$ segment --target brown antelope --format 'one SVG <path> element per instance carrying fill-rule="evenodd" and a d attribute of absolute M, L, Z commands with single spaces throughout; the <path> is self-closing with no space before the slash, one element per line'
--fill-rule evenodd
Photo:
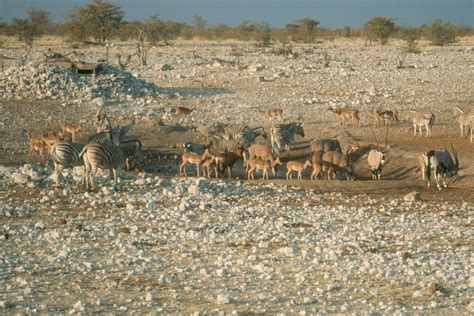
<path fill-rule="evenodd" d="M 230 151 L 222 152 L 217 155 L 216 161 L 218 162 L 218 166 L 220 165 L 222 168 L 222 177 L 224 177 L 226 168 L 228 171 L 228 175 L 229 179 L 233 177 L 232 171 L 234 164 L 238 161 L 243 158 L 243 150 L 240 146 L 239 148 L 235 149 L 235 151 Z"/>
<path fill-rule="evenodd" d="M 317 175 L 321 175 L 322 179 L 331 180 L 331 174 L 333 179 L 335 178 L 335 172 L 342 172 L 347 173 L 348 171 L 346 168 L 339 166 L 327 161 L 322 160 L 317 163 L 312 162 L 312 166 L 313 170 L 311 174 L 310 179 L 313 180 L 311 179 L 317 180 Z"/>
<path fill-rule="evenodd" d="M 32 153 L 35 151 L 38 151 L 40 156 L 40 160 L 44 160 L 45 156 L 46 146 L 47 146 L 45 142 L 43 141 L 42 136 L 32 136 L 30 132 L 28 132 L 27 135 L 29 148 L 28 155 L 31 160 Z"/>
<path fill-rule="evenodd" d="M 197 168 L 197 176 L 200 177 L 200 171 L 201 165 L 205 160 L 206 158 L 211 157 L 213 156 L 210 154 L 208 149 L 206 149 L 202 155 L 199 155 L 195 153 L 190 152 L 186 152 L 181 155 L 182 162 L 179 169 L 181 175 L 184 170 L 185 177 L 186 176 L 187 177 L 185 166 L 188 164 L 196 164 Z"/>
<path fill-rule="evenodd" d="M 373 127 L 379 127 L 381 126 L 381 122 L 382 118 L 381 118 L 379 110 L 375 108 L 373 108 L 367 113 L 369 118 L 370 119 L 375 122 L 374 123 Z"/>
<path fill-rule="evenodd" d="M 339 120 L 342 127 L 347 127 L 350 121 L 352 121 L 360 128 L 361 124 L 359 116 L 359 110 L 352 108 L 337 108 L 329 107 L 328 110 L 338 115 Z"/>
<path fill-rule="evenodd" d="M 43 142 L 48 145 L 49 149 L 56 142 L 64 140 L 64 135 L 62 131 L 58 132 L 58 133 L 49 131 L 51 132 L 49 132 L 43 133 L 41 137 Z"/>
<path fill-rule="evenodd" d="M 197 111 L 197 108 L 195 104 L 194 104 L 192 108 L 189 108 L 180 106 L 176 106 L 176 110 L 175 115 L 176 113 L 176 118 L 177 118 L 179 122 L 183 117 L 188 115 L 194 111 Z"/>
<path fill-rule="evenodd" d="M 347 156 L 347 155 L 341 153 L 336 151 L 328 151 L 330 152 L 326 152 L 321 155 L 321 160 L 328 162 L 329 162 L 343 170 L 345 174 L 347 179 L 350 180 L 355 178 L 353 171 L 352 165 Z"/>
<path fill-rule="evenodd" d="M 209 157 L 204 160 L 201 165 L 201 166 L 203 169 L 203 174 L 209 178 L 211 178 L 212 174 L 212 172 L 211 168 L 213 168 L 214 169 L 215 177 L 218 178 L 218 160 L 216 156 L 214 156 L 210 155 L 213 157 Z"/>
<path fill-rule="evenodd" d="M 292 171 L 297 171 L 298 173 L 298 180 L 302 180 L 302 173 L 307 167 L 311 167 L 311 162 L 307 159 L 304 163 L 297 161 L 288 161 L 286 165 L 287 171 L 286 176 L 287 180 L 290 179 L 292 180 Z"/>
<path fill-rule="evenodd" d="M 275 117 L 277 117 L 283 120 L 283 110 L 279 108 L 268 108 L 270 109 L 258 110 L 260 111 L 257 111 L 265 116 L 267 116 L 272 119 Z"/>
<path fill-rule="evenodd" d="M 78 126 L 71 124 L 66 123 L 62 123 L 60 127 L 60 132 L 61 130 L 64 134 L 66 132 L 71 134 L 72 137 L 72 141 L 75 142 L 76 138 L 76 133 L 82 130 L 80 125 Z"/>
<path fill-rule="evenodd" d="M 383 111 L 379 110 L 375 110 L 377 111 L 377 114 L 380 118 L 380 123 L 382 123 L 383 122 L 385 127 L 387 127 L 391 126 L 392 122 L 397 122 L 399 121 L 398 116 L 398 111 L 396 110 L 390 111 L 392 110 L 387 110 Z"/>
<path fill-rule="evenodd" d="M 278 156 L 274 161 L 271 162 L 267 160 L 257 159 L 249 159 L 247 162 L 247 178 L 250 179 L 254 180 L 253 172 L 256 170 L 261 170 L 263 171 L 262 180 L 266 179 L 270 179 L 268 174 L 271 167 L 275 176 L 275 169 L 277 165 L 281 165 L 282 164 Z"/>

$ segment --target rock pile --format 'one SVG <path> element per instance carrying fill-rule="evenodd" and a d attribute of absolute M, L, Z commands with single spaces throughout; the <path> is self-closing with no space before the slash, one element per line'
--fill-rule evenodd
<path fill-rule="evenodd" d="M 107 64 L 99 65 L 98 76 L 85 75 L 77 74 L 70 69 L 66 69 L 56 65 L 31 63 L 24 66 L 7 68 L 0 77 L 0 97 L 20 99 L 27 98 L 34 98 L 42 100 L 60 100 L 61 102 L 76 101 L 88 101 L 98 97 L 120 101 L 125 101 L 137 104 L 144 104 L 151 103 L 153 99 L 157 97 L 158 93 L 157 85 L 138 79 L 129 73 Z"/>

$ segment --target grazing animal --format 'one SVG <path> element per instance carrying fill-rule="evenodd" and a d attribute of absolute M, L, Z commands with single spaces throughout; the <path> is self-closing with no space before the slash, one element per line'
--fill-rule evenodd
<path fill-rule="evenodd" d="M 114 189 L 117 190 L 117 183 L 119 175 L 125 164 L 126 157 L 133 155 L 136 151 L 141 149 L 142 145 L 140 141 L 136 140 L 127 142 L 127 144 L 117 146 L 112 144 L 102 144 L 90 143 L 85 146 L 78 156 L 84 160 L 85 170 L 84 177 L 85 177 L 84 181 L 88 190 L 95 190 L 94 178 L 98 168 L 113 170 Z"/>
<path fill-rule="evenodd" d="M 179 169 L 181 175 L 182 174 L 184 170 L 184 173 L 187 178 L 187 172 L 186 174 L 185 166 L 188 164 L 195 164 L 196 166 L 197 172 L 197 176 L 200 177 L 200 171 L 201 165 L 205 160 L 206 158 L 210 158 L 214 157 L 210 154 L 208 149 L 205 149 L 204 153 L 201 155 L 194 153 L 190 152 L 186 152 L 181 155 L 182 162 Z"/>
<path fill-rule="evenodd" d="M 377 149 L 371 149 L 368 154 L 368 162 L 370 169 L 372 173 L 372 178 L 375 180 L 380 180 L 382 170 L 386 162 L 386 152 L 388 137 L 388 126 L 386 126 L 386 134 L 385 145 L 383 150 L 381 149 L 380 148 L 376 135 L 372 132 L 373 135 L 377 144 Z"/>
<path fill-rule="evenodd" d="M 368 158 L 368 162 L 370 169 L 372 173 L 372 178 L 375 180 L 380 180 L 382 169 L 385 164 L 386 161 L 385 152 L 378 149 L 373 149 L 369 151 Z"/>
<path fill-rule="evenodd" d="M 248 158 L 245 158 L 245 151 L 244 154 L 244 161 L 248 160 L 249 159 L 255 159 L 257 158 L 261 160 L 268 161 L 272 164 L 275 160 L 275 159 L 272 153 L 270 146 L 269 146 L 265 144 L 252 144 L 252 145 L 248 147 L 246 152 L 248 152 Z M 275 176 L 276 172 L 277 165 L 273 166 L 272 167 L 272 171 Z M 248 167 L 248 162 L 247 165 Z"/>
<path fill-rule="evenodd" d="M 336 114 L 342 127 L 346 128 L 351 120 L 352 121 L 354 122 L 354 126 L 360 127 L 361 125 L 360 119 L 359 116 L 359 110 L 352 108 L 337 108 L 329 107 L 328 110 Z"/>
<path fill-rule="evenodd" d="M 66 132 L 70 133 L 72 138 L 72 141 L 75 142 L 76 140 L 76 133 L 82 130 L 80 125 L 78 126 L 71 124 L 66 123 L 62 123 L 60 127 L 60 129 L 63 133 Z"/>
<path fill-rule="evenodd" d="M 242 151 L 238 152 L 227 152 L 219 153 L 217 156 L 218 165 L 221 167 L 221 172 L 223 177 L 224 177 L 226 168 L 227 170 L 229 179 L 233 177 L 233 175 L 232 171 L 234 164 L 242 158 Z"/>
<path fill-rule="evenodd" d="M 440 182 L 442 181 L 444 187 L 447 187 L 446 179 L 454 176 L 458 173 L 459 167 L 459 160 L 456 152 L 452 146 L 453 157 L 446 149 L 436 150 L 431 150 L 426 153 L 421 153 L 422 169 L 423 179 L 427 179 L 427 186 L 430 187 L 431 173 L 433 172 L 436 183 L 438 189 L 441 190 Z"/>
<path fill-rule="evenodd" d="M 390 125 L 394 122 L 398 122 L 399 121 L 398 116 L 398 111 L 396 110 L 391 110 L 379 111 L 378 109 L 378 114 L 380 117 L 382 122 L 384 122 L 384 126 L 387 127 L 392 126 Z"/>
<path fill-rule="evenodd" d="M 286 165 L 287 171 L 286 176 L 287 180 L 290 179 L 292 180 L 292 171 L 297 171 L 298 173 L 298 179 L 301 180 L 302 178 L 302 173 L 307 167 L 311 167 L 311 162 L 307 159 L 304 163 L 297 161 L 288 161 Z"/>
<path fill-rule="evenodd" d="M 272 119 L 275 117 L 277 117 L 281 119 L 281 120 L 285 119 L 283 117 L 283 110 L 279 108 L 268 108 L 270 109 L 258 110 L 260 111 L 257 111 L 265 116 L 267 116 Z"/>
<path fill-rule="evenodd" d="M 459 107 L 454 105 L 453 109 L 454 113 L 453 112 L 453 117 L 458 119 L 458 122 L 460 127 L 461 139 L 464 138 L 464 128 L 467 127 L 467 129 L 470 133 L 470 141 L 472 144 L 473 138 L 474 112 L 464 113 L 466 112 Z"/>
<path fill-rule="evenodd" d="M 421 112 L 414 110 L 406 110 L 406 119 L 410 120 L 412 123 L 414 127 L 414 135 L 412 136 L 416 137 L 418 127 L 419 128 L 420 136 L 421 138 L 422 134 L 422 127 L 425 127 L 426 131 L 426 136 L 424 137 L 430 137 L 432 134 L 432 127 L 434 123 L 435 119 L 435 115 L 431 112 Z"/>
<path fill-rule="evenodd" d="M 314 153 L 319 151 L 326 152 L 331 151 L 335 151 L 342 152 L 340 142 L 336 139 L 316 139 L 318 140 L 313 140 L 311 143 L 311 153 Z"/>
<path fill-rule="evenodd" d="M 254 180 L 253 171 L 256 170 L 261 170 L 263 171 L 262 180 L 266 179 L 270 179 L 268 174 L 271 167 L 275 176 L 275 169 L 277 165 L 281 165 L 282 164 L 278 156 L 274 161 L 271 162 L 267 160 L 257 159 L 249 159 L 247 162 L 247 178 L 250 179 Z"/>
<path fill-rule="evenodd" d="M 290 123 L 288 124 L 281 124 L 271 127 L 270 131 L 271 139 L 272 152 L 275 153 L 280 152 L 284 147 L 287 154 L 288 154 L 290 149 L 290 145 L 294 142 L 294 138 L 296 134 L 301 136 L 301 138 L 305 136 L 303 124 L 301 123 Z"/>
<path fill-rule="evenodd" d="M 80 158 L 80 153 L 84 148 L 84 144 L 70 142 L 60 141 L 53 144 L 50 149 L 50 153 L 55 169 L 54 174 L 54 178 L 56 185 L 60 185 L 62 177 L 62 170 L 65 168 L 72 168 L 75 166 L 84 165 L 83 159 Z M 84 187 L 86 184 L 84 181 Z M 85 173 L 85 166 L 84 171 Z M 84 179 L 85 182 L 85 176 Z"/>
<path fill-rule="evenodd" d="M 355 177 L 353 170 L 352 163 L 351 163 L 346 155 L 336 151 L 328 151 L 330 152 L 323 153 L 321 157 L 321 160 L 332 163 L 332 164 L 341 168 L 346 171 L 345 172 L 346 176 L 348 179 L 354 179 Z"/>
<path fill-rule="evenodd" d="M 28 156 L 31 160 L 32 154 L 33 152 L 38 151 L 40 156 L 40 159 L 43 161 L 45 157 L 46 148 L 46 144 L 43 140 L 42 136 L 34 136 L 29 132 L 27 133 L 28 145 L 29 149 L 28 152 Z"/>
<path fill-rule="evenodd" d="M 215 174 L 215 178 L 218 178 L 218 162 L 217 157 L 210 155 L 213 157 L 209 157 L 207 158 L 202 162 L 201 166 L 203 170 L 203 175 L 209 177 L 207 178 L 211 178 L 212 174 L 212 169 L 213 169 Z"/>
<path fill-rule="evenodd" d="M 336 172 L 345 174 L 348 181 L 353 179 L 352 173 L 345 167 L 343 167 L 339 166 L 327 161 L 322 160 L 318 162 L 313 162 L 312 165 L 313 170 L 311 174 L 310 179 L 311 179 L 317 180 L 317 176 L 321 174 L 323 181 L 324 179 L 331 180 L 331 174 L 333 179 L 335 178 L 335 174 Z"/>

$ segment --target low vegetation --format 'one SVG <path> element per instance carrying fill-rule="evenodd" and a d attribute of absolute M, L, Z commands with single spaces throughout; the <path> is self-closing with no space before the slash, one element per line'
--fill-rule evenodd
<path fill-rule="evenodd" d="M 266 22 L 246 21 L 233 27 L 223 24 L 209 25 L 205 19 L 198 15 L 194 15 L 192 25 L 180 22 L 162 20 L 157 13 L 144 21 L 135 20 L 131 21 L 124 20 L 124 14 L 121 7 L 105 0 L 92 0 L 89 4 L 74 7 L 63 22 L 57 23 L 51 23 L 51 13 L 43 10 L 31 9 L 27 11 L 28 18 L 24 19 L 15 18 L 11 23 L 0 22 L 0 35 L 15 36 L 31 47 L 35 38 L 42 35 L 47 35 L 63 37 L 69 40 L 79 42 L 92 42 L 100 44 L 115 40 L 145 40 L 151 45 L 155 46 L 159 44 L 167 45 L 179 38 L 185 39 L 200 38 L 208 40 L 236 40 L 252 42 L 261 47 L 267 47 L 275 43 L 286 44 L 290 42 L 305 43 L 313 43 L 324 40 L 333 40 L 338 37 L 345 38 L 362 38 L 385 45 L 392 38 L 403 39 L 407 41 L 407 51 L 412 52 L 418 52 L 416 41 L 422 38 L 429 41 L 433 45 L 441 46 L 455 42 L 458 37 L 474 34 L 474 28 L 467 26 L 454 25 L 438 19 L 434 20 L 431 24 L 414 27 L 408 27 L 395 24 L 394 19 L 378 16 L 372 17 L 359 28 L 344 27 L 339 29 L 330 29 L 320 26 L 320 22 L 312 18 L 307 17 L 280 27 L 273 27 Z"/>

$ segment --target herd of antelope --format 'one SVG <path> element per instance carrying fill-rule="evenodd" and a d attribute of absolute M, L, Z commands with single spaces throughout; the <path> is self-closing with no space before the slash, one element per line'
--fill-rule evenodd
<path fill-rule="evenodd" d="M 272 122 L 276 118 L 283 122 L 283 110 L 278 108 L 257 111 L 272 120 L 269 143 L 265 129 L 261 126 L 252 128 L 244 124 L 237 125 L 215 124 L 207 134 L 207 143 L 186 143 L 179 163 L 179 175 L 187 176 L 186 169 L 187 165 L 195 165 L 197 177 L 203 175 L 209 177 L 223 177 L 227 170 L 228 177 L 232 178 L 233 166 L 242 159 L 247 179 L 254 179 L 254 171 L 262 172 L 262 179 L 268 180 L 270 172 L 276 177 L 278 167 L 283 165 L 282 160 L 286 160 L 286 179 L 293 180 L 293 173 L 297 172 L 297 178 L 301 180 L 306 169 L 311 168 L 310 180 L 321 178 L 326 180 L 337 179 L 355 180 L 355 176 L 350 158 L 350 150 L 343 152 L 341 145 L 337 139 L 315 139 L 310 142 L 310 155 L 301 161 L 289 159 L 296 135 L 305 136 L 303 124 L 294 122 L 284 124 Z M 27 132 L 28 142 L 28 152 L 30 159 L 35 151 L 39 152 L 40 157 L 43 161 L 47 151 L 50 155 L 55 167 L 55 181 L 58 186 L 61 181 L 63 169 L 82 165 L 84 170 L 84 186 L 88 189 L 95 189 L 94 177 L 98 169 L 108 169 L 114 180 L 115 190 L 121 170 L 129 163 L 127 159 L 141 152 L 143 146 L 139 140 L 124 140 L 125 135 L 134 123 L 114 128 L 108 127 L 89 137 L 86 143 L 76 143 L 77 133 L 82 131 L 81 125 L 62 123 L 58 132 L 48 132 L 36 137 Z M 432 172 L 439 190 L 442 184 L 447 187 L 446 179 L 458 174 L 459 162 L 457 154 L 453 148 L 452 156 L 446 149 L 432 150 L 420 155 L 419 160 L 422 177 L 429 185 Z M 376 148 L 369 151 L 367 157 L 368 166 L 374 180 L 380 180 L 385 161 L 389 127 L 399 120 L 397 111 L 373 109 L 367 113 L 375 127 L 386 127 L 385 147 L 381 148 L 375 134 L 372 134 L 377 144 Z M 413 124 L 415 137 L 424 127 L 426 131 L 425 137 L 430 137 L 435 118 L 434 113 L 406 110 L 406 119 Z M 328 110 L 337 115 L 341 126 L 345 128 L 352 122 L 354 127 L 362 127 L 358 109 L 329 107 Z M 458 121 L 463 139 L 466 129 L 470 134 L 472 143 L 472 131 L 474 123 L 474 112 L 467 113 L 455 106 L 453 115 Z M 198 109 L 194 108 L 176 107 L 175 115 L 179 121 Z M 98 122 L 103 121 L 98 116 Z"/>

